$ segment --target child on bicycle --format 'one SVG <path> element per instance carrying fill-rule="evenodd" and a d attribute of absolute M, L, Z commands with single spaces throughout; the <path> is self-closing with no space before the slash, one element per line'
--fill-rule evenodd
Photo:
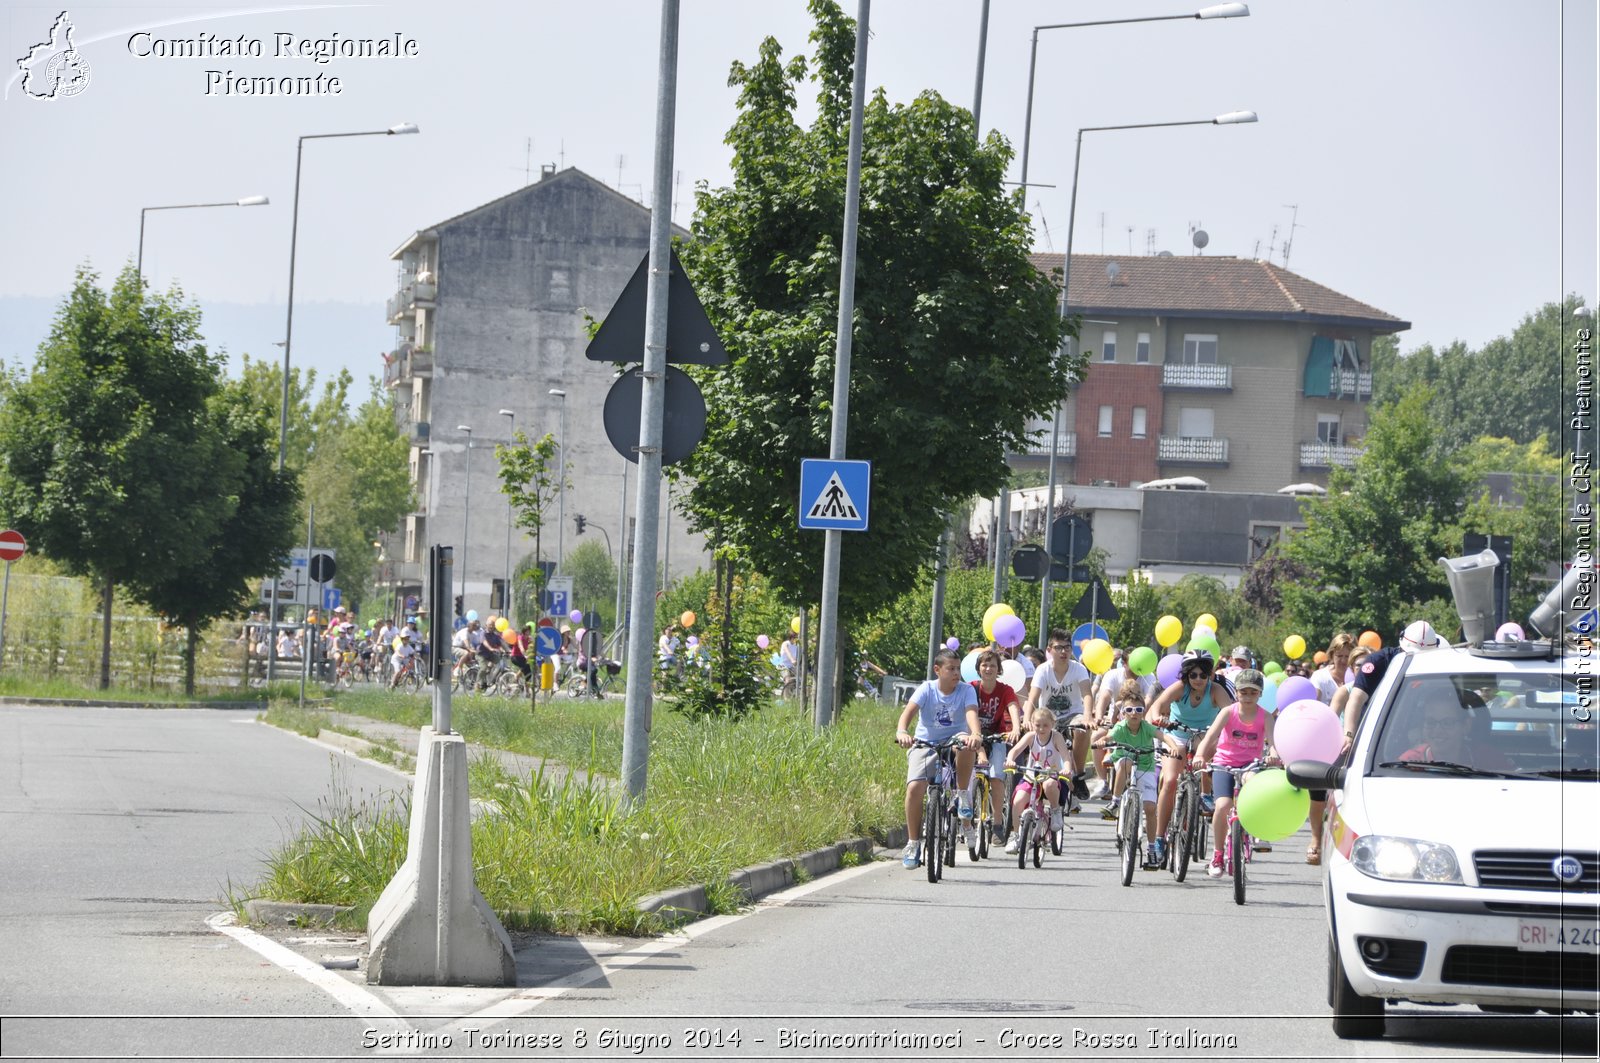
<path fill-rule="evenodd" d="M 1008 752 L 1005 763 L 1007 768 L 1028 767 L 1055 773 L 1066 773 L 1070 760 L 1071 752 L 1061 734 L 1056 729 L 1056 713 L 1046 707 L 1037 705 L 1029 714 L 1030 729 Z M 1054 777 L 1045 777 L 1039 786 L 1052 831 L 1061 829 L 1062 823 L 1060 786 Z M 1018 822 L 1032 802 L 1034 782 L 1024 777 L 1018 782 L 1013 795 L 1013 815 Z M 1006 846 L 1006 853 L 1015 854 L 1020 850 L 1021 832 L 1011 836 Z"/>
<path fill-rule="evenodd" d="M 1000 654 L 993 650 L 986 650 L 980 653 L 976 663 L 979 679 L 972 682 L 978 701 L 978 715 L 983 740 L 977 755 L 977 770 L 987 774 L 991 781 L 990 796 L 992 822 L 999 842 L 1004 843 L 1004 795 L 1002 763 L 1008 746 L 1016 742 L 1022 731 L 1020 709 L 1016 693 L 1008 683 L 998 682 L 1002 663 Z"/>
<path fill-rule="evenodd" d="M 1111 728 L 1105 740 L 1107 744 L 1134 747 L 1140 751 L 1136 754 L 1121 748 L 1111 748 L 1109 762 L 1114 772 L 1113 797 L 1101 814 L 1104 819 L 1116 821 L 1123 796 L 1131 785 L 1143 805 L 1147 850 L 1143 866 L 1147 869 L 1159 866 L 1159 857 L 1156 846 L 1156 803 L 1159 775 L 1155 766 L 1156 730 L 1144 724 L 1145 696 L 1138 678 L 1129 678 L 1123 682 L 1115 697 L 1119 719 Z"/>
<path fill-rule="evenodd" d="M 1212 724 L 1221 711 L 1232 706 L 1235 700 L 1230 686 L 1214 673 L 1215 660 L 1209 651 L 1195 648 L 1182 655 L 1179 679 L 1161 692 L 1149 710 L 1147 722 L 1164 730 L 1174 723 L 1187 730 L 1167 733 L 1163 736 L 1169 755 L 1162 764 L 1157 806 L 1157 855 L 1165 860 L 1165 837 L 1176 802 L 1179 778 L 1185 768 L 1184 762 L 1192 745 Z"/>
<path fill-rule="evenodd" d="M 1254 669 L 1244 669 L 1233 678 L 1238 703 L 1221 711 L 1195 748 L 1195 766 L 1202 771 L 1210 762 L 1213 793 L 1216 803 L 1213 815 L 1214 847 L 1207 873 L 1211 878 L 1224 875 L 1223 845 L 1229 826 L 1229 814 L 1236 801 L 1236 779 L 1230 769 L 1242 768 L 1266 757 L 1273 740 L 1273 717 L 1260 707 L 1259 698 L 1264 686 L 1264 674 Z M 1237 779 L 1241 787 L 1247 775 Z"/>
<path fill-rule="evenodd" d="M 899 718 L 895 742 L 908 751 L 907 785 L 904 803 L 909 837 L 902 858 L 903 867 L 914 870 L 921 865 L 922 807 L 931 773 L 937 769 L 937 757 L 933 746 L 958 737 L 961 741 L 956 755 L 957 787 L 965 805 L 981 731 L 977 713 L 977 695 L 972 685 L 960 679 L 960 659 L 954 651 L 940 650 L 934 657 L 934 679 L 925 681 L 914 690 Z M 968 806 L 959 810 L 970 834 L 972 809 Z M 915 734 L 908 730 L 914 717 L 917 721 Z"/>

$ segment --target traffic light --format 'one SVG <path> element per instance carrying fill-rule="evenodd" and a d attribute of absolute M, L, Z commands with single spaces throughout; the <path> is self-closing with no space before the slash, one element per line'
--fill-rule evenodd
<path fill-rule="evenodd" d="M 581 535 L 585 532 L 586 524 L 586 519 L 584 515 L 579 514 L 574 516 L 577 534 Z"/>
<path fill-rule="evenodd" d="M 453 600 L 455 616 L 460 617 L 464 615 L 463 610 L 463 596 L 457 593 Z"/>

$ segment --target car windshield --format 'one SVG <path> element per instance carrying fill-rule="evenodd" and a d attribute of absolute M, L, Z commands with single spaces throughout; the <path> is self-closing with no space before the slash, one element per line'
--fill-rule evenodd
<path fill-rule="evenodd" d="M 1383 716 L 1376 742 L 1375 766 L 1381 774 L 1444 778 L 1468 775 L 1538 779 L 1596 779 L 1596 719 L 1578 692 L 1574 677 L 1551 672 L 1513 672 L 1406 677 Z"/>

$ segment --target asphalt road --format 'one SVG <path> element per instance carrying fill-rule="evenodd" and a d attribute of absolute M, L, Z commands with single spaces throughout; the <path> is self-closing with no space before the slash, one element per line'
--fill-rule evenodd
<path fill-rule="evenodd" d="M 538 938 L 518 951 L 519 989 L 378 989 L 356 971 L 334 974 L 342 998 L 209 925 L 228 882 L 255 878 L 261 854 L 328 791 L 335 774 L 325 748 L 255 723 L 247 712 L 0 708 L 0 846 L 6 866 L 0 915 L 0 1014 L 76 1016 L 73 1020 L 5 1020 L 2 1054 L 367 1057 L 374 1048 L 445 1057 L 789 1059 L 1594 1058 L 1595 1020 L 1488 1016 L 1467 1008 L 1391 1008 L 1388 1038 L 1380 1043 L 1338 1042 L 1330 1032 L 1325 1001 L 1325 930 L 1317 869 L 1303 865 L 1304 835 L 1256 858 L 1248 905 L 1235 906 L 1227 879 L 1209 880 L 1200 867 L 1180 886 L 1167 873 L 1141 872 L 1130 889 L 1117 884 L 1110 826 L 1088 812 L 1077 819 L 1065 853 L 1036 870 L 998 859 L 973 866 L 964 854 L 938 886 L 890 861 L 844 871 L 777 895 L 749 913 L 703 921 L 680 935 L 652 940 Z M 345 786 L 374 793 L 405 785 L 392 771 L 337 757 Z M 318 970 L 321 956 L 365 951 L 360 940 L 276 934 Z"/>

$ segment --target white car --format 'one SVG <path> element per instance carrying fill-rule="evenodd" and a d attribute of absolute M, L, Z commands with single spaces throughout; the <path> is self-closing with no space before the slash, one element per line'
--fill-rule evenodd
<path fill-rule="evenodd" d="M 1600 952 L 1600 730 L 1600 706 L 1592 706 L 1592 674 L 1574 651 L 1544 641 L 1442 649 L 1395 657 L 1368 705 L 1346 767 L 1296 761 L 1289 773 L 1298 786 L 1330 789 L 1328 839 L 1325 844 L 1329 993 L 1335 1034 L 1346 1039 L 1383 1036 L 1385 1001 L 1476 1005 L 1486 1011 L 1594 1012 L 1600 1005 L 1596 967 Z"/>

